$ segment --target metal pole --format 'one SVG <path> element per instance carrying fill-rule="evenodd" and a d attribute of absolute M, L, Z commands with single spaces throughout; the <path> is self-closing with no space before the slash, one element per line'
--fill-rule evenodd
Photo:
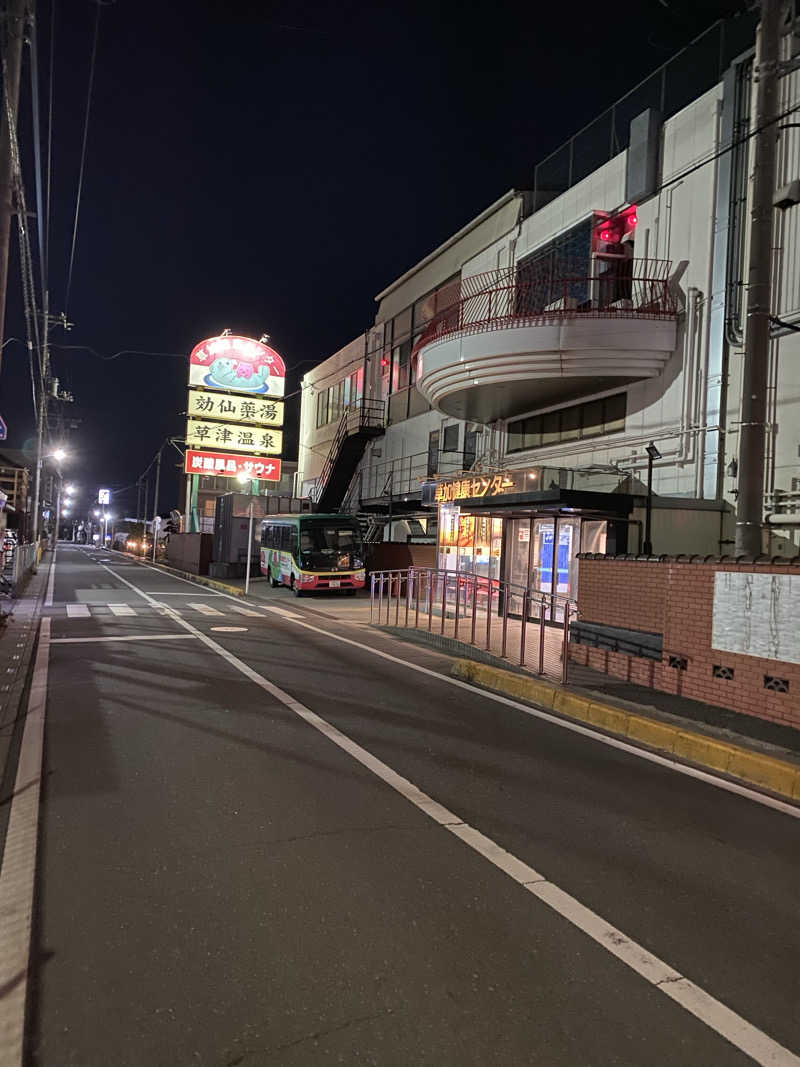
<path fill-rule="evenodd" d="M 653 461 L 652 455 L 648 454 L 647 492 L 646 501 L 645 530 L 645 535 L 643 549 L 644 554 L 648 556 L 652 555 L 653 549 L 651 535 L 652 503 L 652 487 Z"/>
<path fill-rule="evenodd" d="M 161 460 L 164 445 L 163 442 L 157 454 L 156 470 L 153 507 L 154 517 L 159 515 L 158 507 L 159 499 L 160 480 Z"/>
<path fill-rule="evenodd" d="M 370 623 L 372 623 L 373 619 L 374 598 L 375 594 L 375 574 L 370 575 Z"/>
<path fill-rule="evenodd" d="M 420 583 L 415 571 L 414 591 L 415 593 L 415 628 L 419 629 L 419 621 L 420 603 L 419 599 Z"/>
<path fill-rule="evenodd" d="M 762 0 L 756 72 L 757 79 L 752 206 L 750 216 L 750 244 L 748 270 L 747 307 L 739 446 L 738 491 L 735 544 L 735 553 L 756 556 L 762 553 L 762 537 L 766 424 L 766 398 L 768 383 L 771 299 L 771 268 L 773 225 L 773 197 L 776 179 L 777 115 L 779 87 L 779 67 L 781 0 Z"/>
<path fill-rule="evenodd" d="M 539 651 L 539 657 L 538 672 L 540 675 L 544 673 L 545 637 L 545 601 L 541 600 L 539 604 L 540 618 Z"/>
<path fill-rule="evenodd" d="M 569 627 L 570 605 L 567 600 L 564 609 L 564 624 L 562 646 L 562 684 L 566 685 L 568 680 L 569 639 Z"/>
<path fill-rule="evenodd" d="M 447 581 L 448 575 L 446 571 L 442 575 L 443 592 L 442 601 L 441 633 L 444 635 L 446 614 L 447 592 Z"/>
<path fill-rule="evenodd" d="M 11 138 L 12 132 L 9 127 L 7 109 L 18 125 L 20 78 L 22 59 L 22 48 L 25 36 L 27 0 L 9 0 L 3 17 L 5 43 L 4 54 L 5 66 L 4 105 L 0 119 L 0 362 L 2 358 L 2 343 L 4 335 L 11 223 L 14 210 L 13 196 L 14 182 L 14 171 Z M 38 523 L 34 530 L 34 544 L 38 531 Z"/>
<path fill-rule="evenodd" d="M 63 475 L 59 472 L 58 490 L 56 500 L 56 508 L 54 529 L 52 543 L 53 550 L 57 546 L 59 527 L 61 512 L 61 505 L 63 482 Z"/>
<path fill-rule="evenodd" d="M 459 628 L 459 612 L 461 588 L 461 578 L 457 571 L 455 582 L 456 586 L 454 632 L 454 638 L 458 640 Z"/>
<path fill-rule="evenodd" d="M 254 499 L 252 493 L 252 484 L 251 491 L 249 509 L 248 542 L 245 583 L 245 596 L 249 594 L 250 577 L 251 569 L 251 561 L 253 537 L 254 505 Z"/>
<path fill-rule="evenodd" d="M 501 657 L 505 658 L 506 654 L 507 644 L 508 607 L 510 598 L 509 587 L 507 584 L 504 598 L 503 613 L 502 638 L 501 651 Z"/>
<path fill-rule="evenodd" d="M 432 628 L 432 605 L 434 593 L 434 576 L 436 572 L 428 571 L 427 584 L 428 621 L 428 631 L 431 632 Z"/>
<path fill-rule="evenodd" d="M 525 662 L 526 642 L 526 634 L 529 605 L 529 591 L 527 587 L 523 594 L 521 629 L 520 646 L 520 666 L 524 666 Z"/>
<path fill-rule="evenodd" d="M 477 606 L 477 592 L 478 588 L 477 583 L 477 578 L 473 577 L 472 588 L 472 613 L 471 636 L 471 644 L 474 645 L 476 636 Z"/>
<path fill-rule="evenodd" d="M 188 474 L 186 476 L 185 514 L 185 524 L 183 532 L 187 533 L 191 532 L 191 483 L 192 475 Z"/>
<path fill-rule="evenodd" d="M 410 603 L 410 598 L 412 595 L 413 570 L 409 568 L 406 578 L 406 593 L 405 616 L 405 627 L 408 627 Z"/>
<path fill-rule="evenodd" d="M 490 652 L 491 646 L 491 627 L 492 605 L 493 583 L 491 577 L 489 581 L 487 597 L 487 615 L 486 638 L 486 650 Z"/>

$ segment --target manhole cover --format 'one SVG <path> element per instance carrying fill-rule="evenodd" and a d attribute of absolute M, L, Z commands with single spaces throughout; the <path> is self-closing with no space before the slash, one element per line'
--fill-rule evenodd
<path fill-rule="evenodd" d="M 215 632 L 247 632 L 248 627 L 234 626 L 214 626 L 210 629 Z"/>

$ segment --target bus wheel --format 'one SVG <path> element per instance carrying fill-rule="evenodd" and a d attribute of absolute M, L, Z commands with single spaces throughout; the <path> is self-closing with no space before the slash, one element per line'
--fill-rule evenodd
<path fill-rule="evenodd" d="M 291 583 L 291 589 L 295 596 L 299 598 L 303 596 L 303 591 L 300 590 L 296 584 L 294 576 L 292 576 Z"/>
<path fill-rule="evenodd" d="M 272 589 L 276 588 L 282 584 L 282 581 L 276 580 L 270 570 L 270 585 Z"/>

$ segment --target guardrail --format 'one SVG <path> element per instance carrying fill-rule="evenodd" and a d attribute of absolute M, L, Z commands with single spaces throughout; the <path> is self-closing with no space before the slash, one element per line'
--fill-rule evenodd
<path fill-rule="evenodd" d="M 568 679 L 570 621 L 578 617 L 575 602 L 566 597 L 482 576 L 430 568 L 410 568 L 402 570 L 384 570 L 371 573 L 370 620 L 372 624 L 424 630 L 471 645 L 541 675 L 553 676 L 565 684 Z"/>

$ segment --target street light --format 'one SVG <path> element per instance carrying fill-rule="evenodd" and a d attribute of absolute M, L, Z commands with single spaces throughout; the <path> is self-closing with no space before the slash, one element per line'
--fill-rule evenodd
<path fill-rule="evenodd" d="M 653 554 L 653 548 L 651 536 L 652 501 L 652 483 L 653 465 L 654 461 L 662 458 L 662 455 L 652 440 L 646 448 L 648 459 L 647 494 L 646 503 L 645 532 L 643 550 L 644 554 L 649 556 Z"/>
<path fill-rule="evenodd" d="M 73 485 L 69 485 L 65 487 L 65 491 L 68 496 L 72 496 L 76 491 L 76 487 Z"/>
<path fill-rule="evenodd" d="M 241 472 L 236 476 L 239 483 L 243 485 L 250 482 L 249 522 L 248 527 L 248 540 L 246 566 L 245 587 L 245 596 L 249 595 L 249 591 L 251 568 L 251 562 L 253 535 L 254 511 L 254 501 L 252 481 L 246 472 Z"/>

